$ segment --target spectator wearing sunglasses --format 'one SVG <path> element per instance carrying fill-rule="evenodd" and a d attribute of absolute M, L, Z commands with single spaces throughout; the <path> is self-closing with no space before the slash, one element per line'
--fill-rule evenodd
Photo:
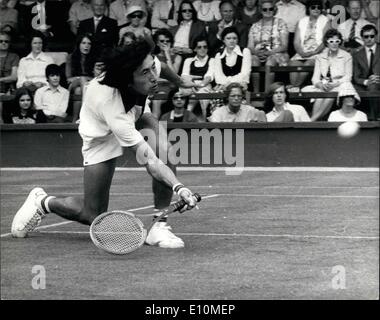
<path fill-rule="evenodd" d="M 323 41 L 323 36 L 331 26 L 328 18 L 322 14 L 323 5 L 321 0 L 312 0 L 307 3 L 307 16 L 301 19 L 298 24 L 295 32 L 294 45 L 296 52 L 289 63 L 290 66 L 314 66 L 316 55 L 320 53 L 325 47 Z M 298 91 L 301 86 L 309 75 L 307 72 L 294 72 L 290 74 L 290 81 L 292 86 Z"/>
<path fill-rule="evenodd" d="M 361 34 L 364 44 L 358 51 L 353 54 L 353 81 L 358 90 L 371 91 L 380 91 L 380 45 L 375 41 L 378 34 L 378 31 L 374 25 L 366 25 L 361 29 Z M 378 98 L 375 99 L 370 99 L 368 103 L 369 115 L 370 120 L 380 120 L 380 102 Z"/>
<path fill-rule="evenodd" d="M 198 119 L 193 112 L 186 110 L 189 102 L 189 96 L 185 95 L 177 88 L 170 90 L 168 97 L 168 104 L 171 110 L 161 116 L 160 121 L 175 122 L 198 122 Z"/>
<path fill-rule="evenodd" d="M 132 6 L 139 6 L 143 8 L 146 12 L 146 7 L 145 0 L 115 0 L 110 4 L 109 9 L 109 17 L 116 20 L 119 27 L 120 27 L 130 22 L 127 16 L 128 9 Z M 143 22 L 145 27 L 146 21 L 146 17 L 143 18 L 145 19 Z"/>
<path fill-rule="evenodd" d="M 181 89 L 181 91 L 190 94 L 193 90 L 199 93 L 207 93 L 212 92 L 212 82 L 214 78 L 214 58 L 209 57 L 208 52 L 208 43 L 206 38 L 199 37 L 201 38 L 196 39 L 193 50 L 196 54 L 194 57 L 188 58 L 184 61 L 184 63 L 181 77 L 187 77 L 195 82 L 201 84 L 201 87 L 197 89 Z M 210 99 L 206 99 L 204 100 L 200 100 L 200 102 L 202 113 L 202 119 L 206 122 L 207 110 L 210 103 Z M 188 111 L 193 111 L 198 101 L 196 100 L 190 100 L 188 106 Z"/>
<path fill-rule="evenodd" d="M 362 13 L 362 5 L 361 1 L 357 0 L 350 0 L 346 8 L 350 18 L 345 21 L 338 26 L 338 31 L 343 35 L 344 46 L 348 52 L 349 51 L 356 49 L 363 45 L 363 41 L 360 35 L 360 30 L 366 25 L 371 23 L 367 20 L 361 17 Z"/>
<path fill-rule="evenodd" d="M 174 52 L 173 48 L 173 44 L 174 40 L 172 33 L 166 28 L 162 28 L 157 30 L 153 36 L 153 38 L 155 45 L 154 53 L 160 62 L 165 63 L 170 70 L 178 75 L 180 67 L 182 63 L 182 57 Z M 169 81 L 160 78 L 159 81 L 159 93 L 166 93 L 172 89 L 173 89 L 173 85 Z M 161 114 L 161 106 L 166 101 L 162 100 L 152 100 L 152 112 L 158 119 Z"/>
<path fill-rule="evenodd" d="M 293 56 L 296 53 L 293 44 L 295 33 L 296 27 L 299 20 L 306 16 L 306 8 L 304 4 L 299 1 L 295 0 L 281 0 L 276 3 L 276 17 L 282 19 L 286 23 L 287 29 L 289 33 L 289 45 L 288 50 L 289 56 Z"/>
<path fill-rule="evenodd" d="M 130 6 L 127 10 L 126 15 L 129 22 L 122 26 L 119 32 L 119 46 L 122 41 L 124 34 L 128 32 L 132 32 L 138 38 L 145 38 L 151 45 L 153 49 L 154 43 L 151 32 L 148 28 L 144 26 L 144 19 L 146 18 L 147 14 L 144 8 L 140 6 Z"/>
<path fill-rule="evenodd" d="M 245 91 L 243 87 L 238 83 L 230 83 L 226 89 L 226 98 L 224 99 L 225 105 L 216 108 L 208 119 L 211 122 L 267 122 L 266 117 L 264 111 L 259 110 L 249 105 L 243 103 L 243 99 Z"/>
<path fill-rule="evenodd" d="M 174 46 L 173 48 L 174 52 L 182 56 L 183 60 L 193 55 L 193 48 L 195 40 L 200 37 L 204 37 L 207 35 L 204 22 L 198 21 L 196 12 L 190 0 L 183 0 L 179 8 L 178 21 L 178 25 L 169 29 L 174 36 Z"/>
<path fill-rule="evenodd" d="M 4 32 L 0 32 L 0 60 L 1 64 L 0 77 L 0 94 L 8 93 L 11 88 L 14 87 L 17 80 L 17 72 L 19 63 L 19 59 L 18 55 L 9 51 L 11 38 L 9 34 Z"/>
<path fill-rule="evenodd" d="M 274 66 L 286 66 L 289 60 L 289 56 L 287 52 L 288 44 L 288 32 L 286 24 L 281 18 L 275 17 L 275 8 L 273 0 L 262 0 L 261 7 L 262 19 L 258 22 L 252 25 L 249 31 L 248 40 L 248 48 L 250 49 L 252 56 L 252 66 L 259 66 L 263 65 Z M 260 74 L 256 73 L 252 73 L 252 83 L 254 92 L 259 92 Z M 273 84 L 275 75 L 273 72 L 269 74 L 270 82 Z"/>
<path fill-rule="evenodd" d="M 351 82 L 353 73 L 352 66 L 352 57 L 350 53 L 341 48 L 343 40 L 341 33 L 335 29 L 329 29 L 324 36 L 324 43 L 326 47 L 318 56 L 317 54 L 312 81 L 313 85 L 302 89 L 303 92 L 338 92 L 342 85 L 346 88 L 354 87 Z M 321 119 L 328 114 L 334 102 L 334 98 L 319 98 L 314 101 L 311 119 L 313 121 L 321 120 Z"/>

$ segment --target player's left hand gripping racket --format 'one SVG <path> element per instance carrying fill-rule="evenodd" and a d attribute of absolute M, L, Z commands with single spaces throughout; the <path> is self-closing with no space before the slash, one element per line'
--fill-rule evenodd
<path fill-rule="evenodd" d="M 148 230 L 145 229 L 141 220 L 136 217 L 133 213 L 126 211 L 121 211 L 117 210 L 103 213 L 94 219 L 90 227 L 90 236 L 93 242 L 97 247 L 114 254 L 126 254 L 134 251 L 143 245 L 148 234 L 153 225 L 163 217 L 180 210 L 187 204 L 184 200 L 179 200 L 160 212 L 154 219 Z M 197 202 L 201 201 L 201 196 L 196 193 L 192 195 L 196 198 Z"/>

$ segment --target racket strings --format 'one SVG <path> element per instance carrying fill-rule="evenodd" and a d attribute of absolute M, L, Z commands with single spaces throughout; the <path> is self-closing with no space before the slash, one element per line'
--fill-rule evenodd
<path fill-rule="evenodd" d="M 110 252 L 115 253 L 122 254 L 130 252 L 138 248 L 144 243 L 145 237 L 145 230 L 140 220 L 131 215 L 124 212 L 112 212 L 112 214 L 106 215 L 94 222 L 91 232 L 95 242 L 104 249 Z"/>

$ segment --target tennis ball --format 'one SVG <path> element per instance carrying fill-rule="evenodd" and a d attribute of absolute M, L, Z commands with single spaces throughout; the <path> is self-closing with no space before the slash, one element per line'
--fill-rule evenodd
<path fill-rule="evenodd" d="M 357 122 L 353 121 L 349 121 L 345 122 L 338 127 L 338 135 L 342 138 L 351 138 L 355 136 L 359 131 L 360 130 L 360 126 Z"/>

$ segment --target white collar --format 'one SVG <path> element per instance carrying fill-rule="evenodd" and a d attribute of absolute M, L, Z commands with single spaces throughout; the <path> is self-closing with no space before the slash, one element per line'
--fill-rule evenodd
<path fill-rule="evenodd" d="M 204 58 L 200 58 L 196 55 L 193 59 L 195 61 L 197 61 L 202 62 L 207 61 L 208 57 L 208 56 L 207 54 Z"/>
<path fill-rule="evenodd" d="M 62 88 L 60 85 L 56 88 L 51 88 L 50 85 L 47 85 L 45 91 L 48 91 L 49 90 L 53 92 L 60 92 Z"/>
<path fill-rule="evenodd" d="M 371 47 L 369 47 L 365 46 L 366 51 L 369 52 L 370 49 L 372 49 L 372 52 L 375 53 L 376 52 L 377 44 L 376 43 Z"/>
<path fill-rule="evenodd" d="M 237 55 L 243 56 L 242 52 L 239 45 L 236 45 L 232 52 L 236 54 Z M 220 57 L 221 58 L 223 58 L 228 55 L 231 55 L 233 53 L 229 54 L 227 52 L 227 50 L 226 47 Z"/>
<path fill-rule="evenodd" d="M 193 21 L 194 20 L 187 21 L 183 20 L 182 22 L 181 20 L 181 26 L 191 26 L 191 25 Z"/>
<path fill-rule="evenodd" d="M 283 106 L 283 110 L 288 110 L 288 106 L 289 104 L 290 103 L 286 102 L 285 103 Z M 279 113 L 282 111 L 278 111 L 275 106 L 274 106 L 272 110 L 273 113 Z"/>
<path fill-rule="evenodd" d="M 45 52 L 40 52 L 34 59 L 32 52 L 24 58 L 27 58 L 25 59 L 38 60 L 45 60 L 46 56 L 44 53 Z"/>

